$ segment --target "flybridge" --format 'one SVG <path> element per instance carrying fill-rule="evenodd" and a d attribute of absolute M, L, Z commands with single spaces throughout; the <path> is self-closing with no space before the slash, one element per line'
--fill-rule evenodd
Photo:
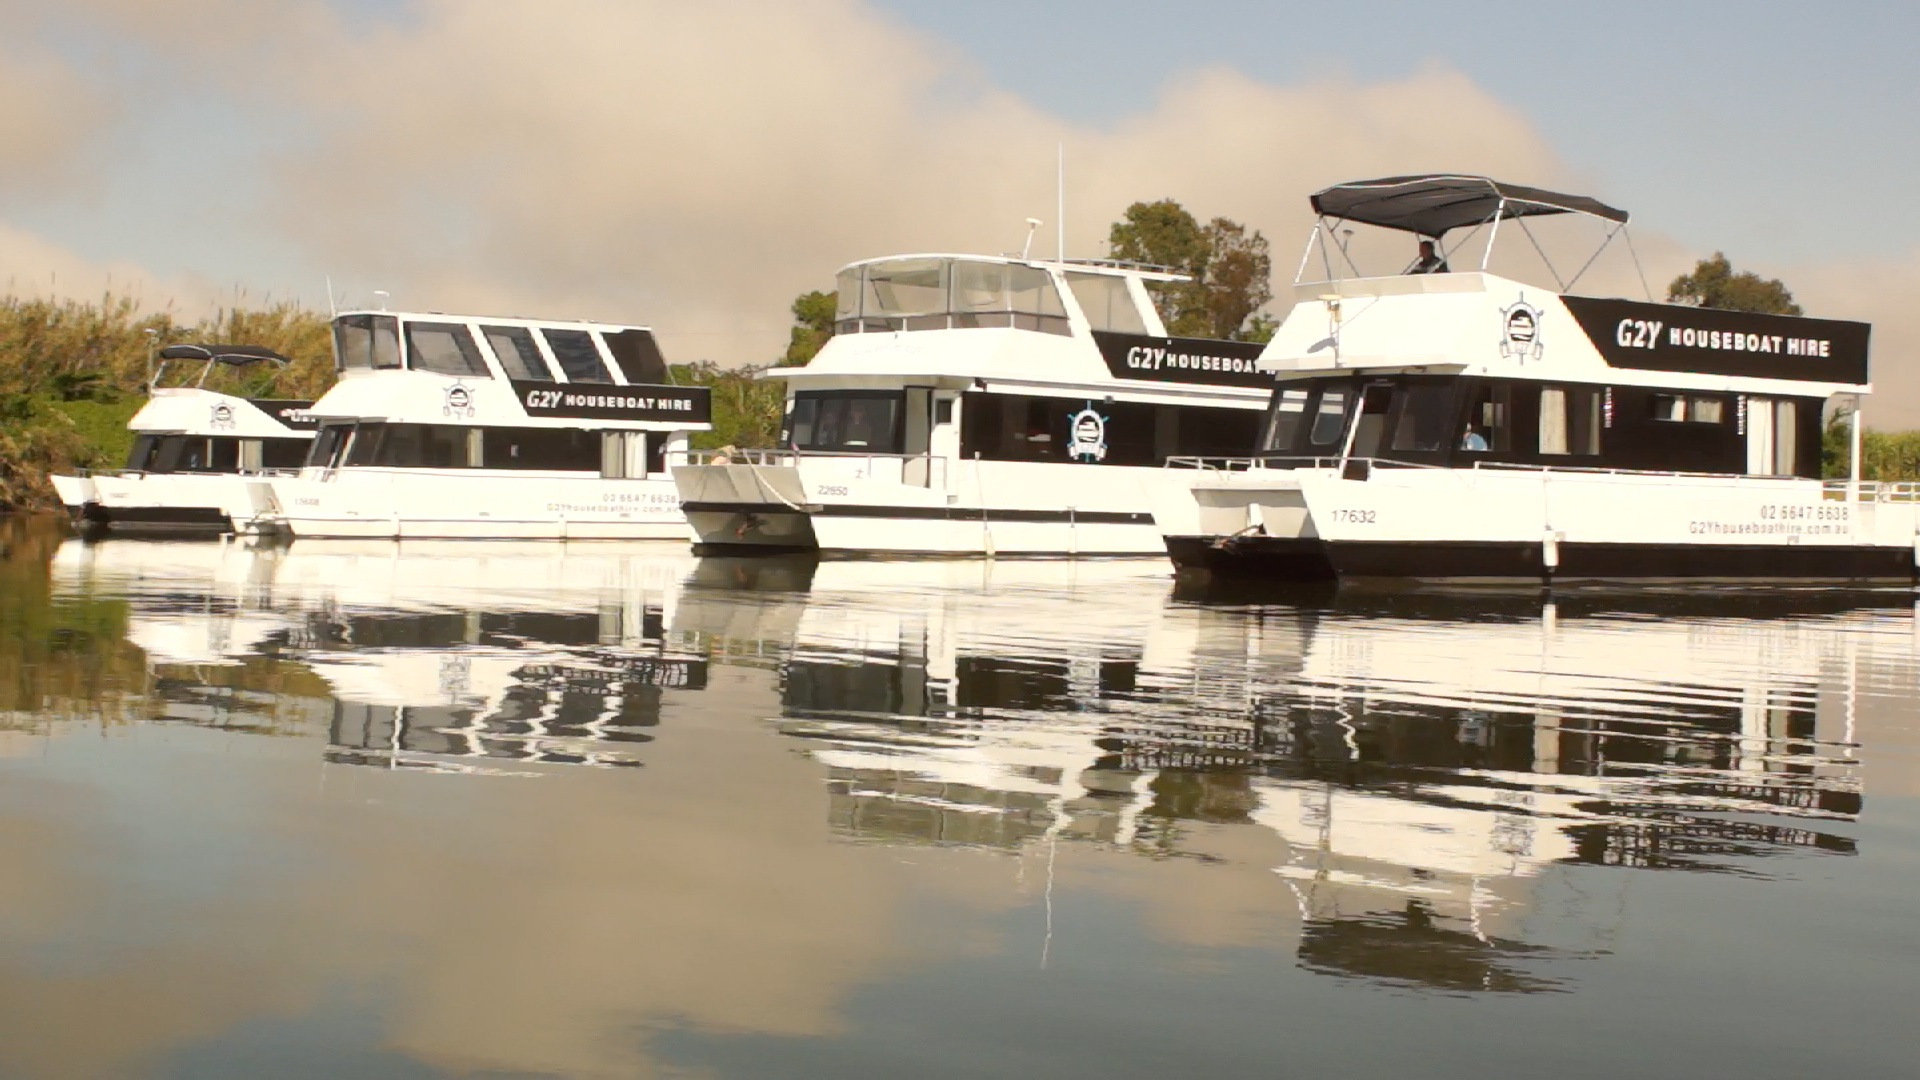
<path fill-rule="evenodd" d="M 580 426 L 579 421 L 703 427 L 710 421 L 710 392 L 704 387 L 675 385 L 653 334 L 643 326 L 422 313 L 353 312 L 334 319 L 335 359 L 344 379 L 314 411 L 323 416 L 388 419 L 410 422 L 492 425 L 532 422 L 545 426 Z M 364 377 L 392 372 L 436 376 L 370 386 Z"/>
<path fill-rule="evenodd" d="M 1470 176 L 1431 174 L 1337 184 L 1311 197 L 1319 216 L 1296 275 L 1296 303 L 1261 362 L 1262 370 L 1285 374 L 1347 369 L 1411 369 L 1479 376 L 1822 396 L 1867 388 L 1869 327 L 1862 323 L 1703 308 L 1674 304 L 1572 295 L 1571 289 L 1626 230 L 1628 213 L 1590 198 Z M 1528 222 L 1557 217 L 1595 221 L 1603 234 L 1596 250 L 1569 273 L 1555 264 Z M 1364 272 L 1356 263 L 1349 222 L 1409 233 L 1419 238 L 1419 253 L 1392 273 Z M 1502 226 L 1520 229 L 1554 283 L 1549 290 L 1488 271 Z M 1477 267 L 1456 266 L 1477 255 Z"/>

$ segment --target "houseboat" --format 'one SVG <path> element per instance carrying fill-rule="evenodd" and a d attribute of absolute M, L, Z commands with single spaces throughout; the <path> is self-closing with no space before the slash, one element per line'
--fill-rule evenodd
<path fill-rule="evenodd" d="M 851 265 L 839 272 L 836 334 L 808 365 L 766 373 L 788 385 L 780 449 L 696 455 L 672 471 L 698 548 L 703 553 L 799 550 L 874 556 L 1068 555 L 1159 555 L 1147 487 L 1166 480 L 1161 465 L 1172 456 L 1224 453 L 1255 438 L 1271 377 L 1254 370 L 1259 344 L 1169 337 L 1147 291 L 1150 284 L 1184 280 L 1173 274 L 1116 263 L 934 254 L 877 259 Z"/>
<path fill-rule="evenodd" d="M 249 530 L 307 537 L 494 539 L 685 538 L 685 525 L 667 466 L 685 455 L 689 432 L 709 427 L 709 390 L 674 383 L 651 330 L 638 326 L 367 310 L 338 315 L 332 323 L 338 383 L 311 408 L 319 424 L 311 452 L 299 474 L 257 484 Z"/>
<path fill-rule="evenodd" d="M 88 532 L 219 533 L 231 530 L 230 509 L 240 489 L 236 476 L 264 476 L 301 465 L 314 434 L 307 401 L 242 397 L 206 387 L 210 374 L 234 372 L 265 364 L 283 367 L 290 361 L 270 349 L 248 345 L 177 344 L 160 349 L 146 402 L 127 424 L 136 437 L 125 470 L 52 476 L 56 492 L 76 525 Z"/>
<path fill-rule="evenodd" d="M 1570 214 L 1599 223 L 1602 250 L 1625 229 L 1628 214 L 1596 200 L 1467 176 L 1423 175 L 1341 184 L 1311 197 L 1318 216 L 1295 288 L 1295 304 L 1256 366 L 1277 379 L 1261 436 L 1236 459 L 1179 459 L 1190 483 L 1155 508 L 1168 551 L 1179 567 L 1278 580 L 1418 579 L 1564 581 L 1623 579 L 1913 581 L 1916 553 L 1916 502 L 1906 486 L 1858 482 L 1858 399 L 1869 391 L 1867 324 L 1576 295 L 1537 241 L 1533 245 L 1557 287 L 1549 289 L 1489 272 L 1496 237 L 1535 236 L 1529 221 Z M 1351 224 L 1430 240 L 1434 253 L 1408 272 L 1368 277 L 1352 264 Z M 1853 470 L 1848 480 L 1822 480 L 1823 408 L 1839 394 L 1853 400 Z M 1480 267 L 1446 271 L 1471 241 Z"/>

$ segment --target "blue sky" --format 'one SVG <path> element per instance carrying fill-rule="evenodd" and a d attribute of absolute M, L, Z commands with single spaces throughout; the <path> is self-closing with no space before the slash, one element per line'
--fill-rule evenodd
<path fill-rule="evenodd" d="M 1920 3 L 1843 0 L 1815 3 L 1774 0 L 1616 0 L 1607 4 L 1449 0 L 1445 3 L 1153 2 L 1149 0 L 879 0 L 893 15 L 965 52 L 996 84 L 1067 117 L 1110 123 L 1149 108 L 1165 80 L 1185 70 L 1222 64 L 1278 85 L 1337 75 L 1364 82 L 1398 78 L 1435 64 L 1456 68 L 1535 124 L 1599 197 L 1632 210 L 1638 220 L 1698 247 L 1771 262 L 1901 253 L 1920 243 L 1920 134 Z"/>

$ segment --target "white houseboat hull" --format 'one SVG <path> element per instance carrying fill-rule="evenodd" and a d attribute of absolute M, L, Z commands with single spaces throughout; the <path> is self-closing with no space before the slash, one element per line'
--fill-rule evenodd
<path fill-rule="evenodd" d="M 272 507 L 244 524 L 247 532 L 282 532 L 296 538 L 449 539 L 686 539 L 687 527 L 670 479 L 615 479 L 575 474 L 465 470 L 409 470 L 364 467 L 338 470 L 308 470 L 304 476 L 272 481 Z"/>
<path fill-rule="evenodd" d="M 123 474 L 98 474 L 84 479 L 92 494 L 77 510 L 69 503 L 77 524 L 84 527 L 120 532 L 217 535 L 234 531 L 234 522 L 251 516 L 247 484 L 265 482 L 263 477 L 224 473 L 180 473 L 158 474 L 127 473 Z M 68 498 L 67 486 L 55 479 L 64 503 Z"/>
<path fill-rule="evenodd" d="M 1271 580 L 1314 581 L 1372 578 L 1572 581 L 1627 579 L 1703 580 L 1914 581 L 1920 516 L 1914 494 L 1888 485 L 1864 485 L 1855 499 L 1844 482 L 1743 476 L 1687 476 L 1521 469 L 1371 469 L 1357 462 L 1347 475 L 1324 469 L 1203 472 L 1193 477 L 1189 495 L 1165 500 L 1156 510 L 1168 552 L 1179 567 Z"/>
<path fill-rule="evenodd" d="M 1173 482 L 1165 469 L 1019 462 L 953 462 L 946 460 L 786 455 L 770 457 L 767 462 L 675 466 L 672 470 L 697 550 L 709 554 L 805 549 L 825 554 L 905 557 L 1046 556 L 1153 556 L 1165 551 L 1151 512 L 1151 489 Z M 901 482 L 902 472 L 918 473 L 927 483 Z"/>

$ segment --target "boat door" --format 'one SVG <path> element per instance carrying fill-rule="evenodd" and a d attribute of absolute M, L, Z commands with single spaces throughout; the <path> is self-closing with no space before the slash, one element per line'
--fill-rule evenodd
<path fill-rule="evenodd" d="M 909 386 L 905 388 L 902 450 L 905 455 L 902 480 L 908 486 L 931 487 L 932 471 L 930 458 L 933 426 L 933 388 Z"/>
<path fill-rule="evenodd" d="M 1797 414 L 1795 401 L 1752 397 L 1743 402 L 1747 435 L 1747 474 L 1761 476 L 1772 475 L 1789 476 L 1797 474 Z"/>
<path fill-rule="evenodd" d="M 1359 407 L 1349 438 L 1343 469 L 1343 479 L 1364 479 L 1368 478 L 1370 465 L 1365 459 L 1377 458 L 1382 447 L 1387 426 L 1387 415 L 1394 396 L 1394 384 L 1386 381 L 1371 382 L 1364 387 Z"/>

